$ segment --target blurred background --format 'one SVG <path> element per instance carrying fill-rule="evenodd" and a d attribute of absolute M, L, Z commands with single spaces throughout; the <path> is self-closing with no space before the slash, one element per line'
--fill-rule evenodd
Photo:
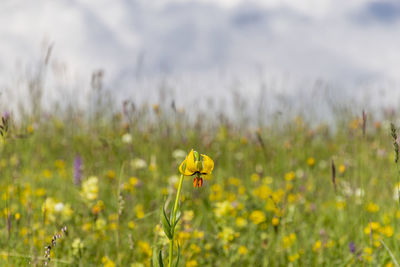
<path fill-rule="evenodd" d="M 0 5 L 0 84 L 2 109 L 17 113 L 21 105 L 28 107 L 27 99 L 37 96 L 45 107 L 69 105 L 86 109 L 95 76 L 101 80 L 101 87 L 118 107 L 126 100 L 142 103 L 174 102 L 177 107 L 206 110 L 210 107 L 233 115 L 238 99 L 248 101 L 247 108 L 250 115 L 263 109 L 266 115 L 278 112 L 314 114 L 315 118 L 328 118 L 333 104 L 370 109 L 397 107 L 400 94 L 399 86 L 400 54 L 400 3 L 396 0 L 355 0 L 338 2 L 333 0 L 151 0 L 116 0 L 111 2 L 102 0 L 85 0 L 35 1 L 3 0 Z"/>

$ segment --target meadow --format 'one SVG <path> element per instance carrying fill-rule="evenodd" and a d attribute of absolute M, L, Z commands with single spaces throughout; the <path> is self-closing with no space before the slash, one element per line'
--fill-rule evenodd
<path fill-rule="evenodd" d="M 168 105 L 143 105 L 139 107 L 127 102 L 121 108 L 87 116 L 81 112 L 70 112 L 65 114 L 37 112 L 15 120 L 12 114 L 4 114 L 0 152 L 0 266 L 125 266 L 138 267 L 151 266 L 152 256 L 162 251 L 165 267 L 168 257 L 168 239 L 163 230 L 160 208 L 165 204 L 167 212 L 171 211 L 176 194 L 180 174 L 178 168 L 192 148 L 213 159 L 215 165 L 212 174 L 204 176 L 202 187 L 193 187 L 193 177 L 184 177 L 180 202 L 181 218 L 177 226 L 176 239 L 180 246 L 180 266 L 194 267 L 199 266 L 397 266 L 400 259 L 400 213 L 397 189 L 399 182 L 399 169 L 396 163 L 390 124 L 397 121 L 397 114 L 387 114 L 378 118 L 373 116 L 374 112 L 351 112 L 337 116 L 329 123 L 313 122 L 299 116 L 283 120 L 275 120 L 253 127 L 219 114 L 196 114 Z"/>

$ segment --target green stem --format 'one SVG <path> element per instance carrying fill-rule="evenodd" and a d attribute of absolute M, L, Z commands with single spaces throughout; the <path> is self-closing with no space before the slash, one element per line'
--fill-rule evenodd
<path fill-rule="evenodd" d="M 175 240 L 175 231 L 176 215 L 178 208 L 181 191 L 183 182 L 184 175 L 181 175 L 179 182 L 177 193 L 174 206 L 172 213 L 173 214 L 171 222 L 172 238 L 170 241 L 169 246 L 169 260 L 168 267 L 171 267 L 172 263 L 173 253 L 174 244 Z"/>

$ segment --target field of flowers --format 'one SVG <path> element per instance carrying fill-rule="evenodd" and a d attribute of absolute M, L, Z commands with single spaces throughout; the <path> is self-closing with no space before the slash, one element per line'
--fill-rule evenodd
<path fill-rule="evenodd" d="M 300 117 L 255 127 L 233 121 L 221 115 L 209 118 L 207 114 L 199 114 L 193 119 L 188 111 L 156 105 L 133 108 L 127 104 L 113 115 L 86 117 L 76 111 L 64 116 L 45 114 L 37 117 L 27 116 L 18 120 L 5 113 L 1 124 L 0 167 L 0 266 L 126 266 L 137 267 L 158 265 L 159 250 L 163 258 L 164 266 L 168 266 L 169 240 L 163 229 L 161 206 L 170 214 L 173 207 L 180 178 L 179 167 L 192 149 L 210 157 L 215 164 L 211 174 L 202 175 L 202 185 L 196 176 L 184 176 L 180 201 L 180 218 L 176 227 L 175 238 L 180 248 L 180 266 L 397 266 L 400 259 L 400 212 L 397 188 L 399 177 L 390 123 L 396 122 L 394 114 L 377 120 L 369 113 L 342 116 L 329 125 L 308 122 Z M 174 260 L 178 251 L 175 245 Z"/>

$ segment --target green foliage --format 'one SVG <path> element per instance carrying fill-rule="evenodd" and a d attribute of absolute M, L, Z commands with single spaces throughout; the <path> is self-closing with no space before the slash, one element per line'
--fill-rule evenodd
<path fill-rule="evenodd" d="M 390 124 L 386 117 L 375 122 L 368 116 L 365 132 L 361 119 L 350 115 L 339 118 L 334 126 L 308 123 L 301 119 L 281 121 L 262 126 L 256 131 L 223 119 L 219 121 L 203 116 L 197 122 L 184 112 L 170 111 L 162 107 L 153 110 L 143 107 L 128 114 L 108 114 L 111 119 L 93 120 L 71 115 L 67 119 L 56 115 L 43 118 L 28 118 L 10 124 L 6 142 L 0 144 L 0 266 L 43 265 L 44 248 L 64 225 L 68 227 L 68 232 L 51 251 L 50 266 L 130 266 L 135 267 L 165 264 L 168 253 L 167 245 L 176 226 L 178 249 L 175 254 L 176 266 L 198 266 L 369 266 L 382 266 L 400 260 L 400 214 L 397 202 L 397 171 Z M 181 202 L 173 226 L 170 209 L 159 208 L 159 203 L 170 202 L 176 196 L 178 166 L 192 147 L 214 158 L 215 166 L 212 177 L 204 177 L 204 187 L 194 189 L 191 177 L 184 178 Z M 75 177 L 77 155 L 82 159 L 81 180 Z M 354 252 L 349 248 L 354 243 Z"/>

